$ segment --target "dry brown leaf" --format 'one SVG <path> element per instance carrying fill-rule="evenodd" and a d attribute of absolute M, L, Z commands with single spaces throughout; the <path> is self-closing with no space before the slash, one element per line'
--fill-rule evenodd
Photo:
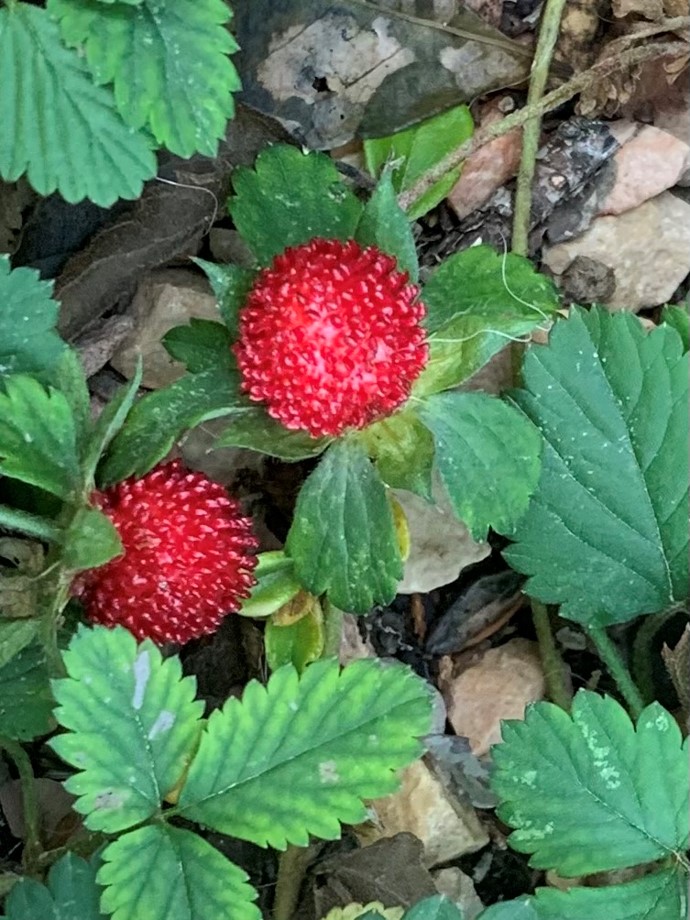
<path fill-rule="evenodd" d="M 671 649 L 665 644 L 662 650 L 662 656 L 667 670 L 677 692 L 679 700 L 686 713 L 690 713 L 690 625 L 687 625 L 675 648 Z"/>
<path fill-rule="evenodd" d="M 629 15 L 637 15 L 652 21 L 659 21 L 666 15 L 664 0 L 612 0 L 612 8 L 614 16 L 618 18 L 623 18 Z"/>

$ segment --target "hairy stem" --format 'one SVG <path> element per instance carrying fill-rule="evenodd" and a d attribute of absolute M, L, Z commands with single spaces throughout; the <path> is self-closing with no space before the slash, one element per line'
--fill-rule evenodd
<path fill-rule="evenodd" d="M 24 825 L 25 829 L 25 844 L 23 854 L 23 863 L 25 871 L 28 875 L 35 875 L 39 858 L 43 850 L 40 833 L 40 815 L 33 770 L 28 756 L 20 744 L 14 740 L 0 735 L 0 749 L 4 750 L 13 761 L 17 769 L 20 782 Z"/>
<path fill-rule="evenodd" d="M 0 527 L 13 531 L 17 531 L 32 537 L 49 542 L 56 542 L 63 536 L 60 528 L 50 521 L 35 515 L 0 504 Z"/>
<path fill-rule="evenodd" d="M 546 606 L 532 597 L 531 602 L 532 618 L 537 636 L 543 669 L 547 695 L 551 701 L 566 711 L 570 711 L 571 697 L 566 685 L 564 665 L 556 645 L 552 631 L 549 614 Z"/>
<path fill-rule="evenodd" d="M 602 661 L 615 681 L 621 694 L 624 699 L 633 718 L 637 720 L 644 707 L 645 703 L 625 664 L 618 648 L 609 636 L 604 628 L 598 627 L 591 627 L 588 631 Z"/>

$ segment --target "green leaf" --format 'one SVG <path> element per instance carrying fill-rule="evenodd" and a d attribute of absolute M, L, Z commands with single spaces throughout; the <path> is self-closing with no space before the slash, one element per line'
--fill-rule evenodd
<path fill-rule="evenodd" d="M 663 323 L 668 325 L 675 329 L 681 337 L 684 351 L 690 350 L 690 315 L 687 307 L 679 306 L 667 306 L 663 309 L 661 318 Z"/>
<path fill-rule="evenodd" d="M 222 920 L 261 920 L 261 914 L 253 902 L 258 893 L 249 885 L 246 873 L 231 862 L 209 843 L 190 831 L 166 825 L 155 825 L 129 832 L 107 846 L 102 855 L 104 864 L 98 874 L 98 880 L 105 888 L 101 904 L 112 920 Z"/>
<path fill-rule="evenodd" d="M 391 488 L 406 489 L 432 501 L 432 470 L 434 454 L 434 445 L 431 433 L 420 420 L 416 412 L 408 408 L 365 428 L 356 437 L 375 461 L 377 470 L 384 482 Z"/>
<path fill-rule="evenodd" d="M 301 585 L 294 575 L 294 561 L 286 556 L 283 551 L 260 552 L 254 575 L 257 581 L 248 599 L 244 600 L 239 613 L 244 616 L 258 618 L 269 616 L 277 611 L 300 591 Z"/>
<path fill-rule="evenodd" d="M 58 707 L 54 713 L 58 721 L 67 731 L 48 742 L 63 759 L 80 771 L 65 782 L 65 788 L 78 797 L 73 808 L 85 816 L 84 823 L 90 829 L 111 833 L 123 830 L 151 817 L 160 810 L 162 800 L 179 782 L 198 737 L 204 703 L 194 700 L 196 685 L 194 678 L 182 677 L 181 660 L 176 656 L 165 659 L 149 639 L 138 645 L 126 628 L 80 627 L 64 656 L 68 678 L 53 681 L 53 690 Z"/>
<path fill-rule="evenodd" d="M 35 619 L 4 619 L 0 620 L 0 669 L 5 665 L 36 638 L 39 622 Z M 0 606 L 2 588 L 0 586 Z"/>
<path fill-rule="evenodd" d="M 332 441 L 331 437 L 313 438 L 306 432 L 289 430 L 277 421 L 270 417 L 262 405 L 253 404 L 245 397 L 246 405 L 241 409 L 233 412 L 229 419 L 230 425 L 219 437 L 213 448 L 230 447 L 243 447 L 288 461 L 295 461 L 315 457 L 322 453 Z"/>
<path fill-rule="evenodd" d="M 538 430 L 514 408 L 487 394 L 450 392 L 431 396 L 421 403 L 418 410 L 421 418 L 433 434 L 435 445 L 435 463 L 456 514 L 466 525 L 476 541 L 485 539 L 489 526 L 500 533 L 509 533 L 524 513 L 539 478 L 542 443 Z"/>
<path fill-rule="evenodd" d="M 526 591 L 544 602 L 561 604 L 561 615 L 592 626 L 604 626 L 663 609 L 687 595 L 688 395 L 687 359 L 676 331 L 664 325 L 647 335 L 634 315 L 597 310 L 587 313 L 576 309 L 569 320 L 556 324 L 548 346 L 531 347 L 524 362 L 525 389 L 514 396 L 522 409 L 541 430 L 546 443 L 542 475 L 527 512 L 515 534 L 516 543 L 504 553 L 513 568 L 530 576 Z"/>
<path fill-rule="evenodd" d="M 102 456 L 122 427 L 134 403 L 142 378 L 142 363 L 139 359 L 132 379 L 127 383 L 122 385 L 102 411 L 94 427 L 93 433 L 85 453 L 85 458 L 82 465 L 85 477 L 89 483 L 93 481 L 97 467 Z"/>
<path fill-rule="evenodd" d="M 230 9 L 223 0 L 144 0 L 139 4 L 105 6 L 93 0 L 48 0 L 48 12 L 59 20 L 62 37 L 67 45 L 85 49 L 87 63 L 97 84 L 113 83 L 116 105 L 124 121 L 135 129 L 148 128 L 160 145 L 186 159 L 196 152 L 216 156 L 219 139 L 224 136 L 227 121 L 234 113 L 233 92 L 241 88 L 239 76 L 228 56 L 238 47 L 228 28 Z"/>
<path fill-rule="evenodd" d="M 50 542 L 59 542 L 62 537 L 62 531 L 53 520 L 44 517 L 3 505 L 0 505 L 0 527 Z"/>
<path fill-rule="evenodd" d="M 87 861 L 71 853 L 67 853 L 50 868 L 46 886 L 28 877 L 23 878 L 13 886 L 6 900 L 6 920 L 72 920 L 107 920 L 99 908 L 100 890 L 96 883 L 96 860 Z"/>
<path fill-rule="evenodd" d="M 237 338 L 238 330 L 238 314 L 246 299 L 256 277 L 256 273 L 234 264 L 218 264 L 199 259 L 193 259 L 203 269 L 207 276 L 217 300 L 220 314 L 233 340 Z"/>
<path fill-rule="evenodd" d="M 403 916 L 403 920 L 463 920 L 463 915 L 455 905 L 445 895 L 436 895 L 431 897 L 426 898 L 407 910 Z"/>
<path fill-rule="evenodd" d="M 365 613 L 376 603 L 387 603 L 394 597 L 397 585 L 402 576 L 402 565 L 390 506 L 384 485 L 363 450 L 354 442 L 342 440 L 333 445 L 304 483 L 298 497 L 293 522 L 286 541 L 286 552 L 294 559 L 296 575 L 307 589 L 316 596 L 328 592 L 330 602 L 344 611 Z"/>
<path fill-rule="evenodd" d="M 289 618 L 285 617 L 283 610 L 267 621 L 264 636 L 264 641 L 267 664 L 272 672 L 287 664 L 294 666 L 300 674 L 306 666 L 318 659 L 323 654 L 325 643 L 325 635 L 323 613 L 318 599 L 303 593 L 289 607 L 298 606 L 297 619 L 294 619 L 295 613 L 291 609 Z"/>
<path fill-rule="evenodd" d="M 418 757 L 422 749 L 418 739 L 430 729 L 431 701 L 425 684 L 408 669 L 398 665 L 384 666 L 377 660 L 359 660 L 341 670 L 336 660 L 321 660 L 309 666 L 300 678 L 291 665 L 273 673 L 266 687 L 253 680 L 246 687 L 241 701 L 235 698 L 211 714 L 178 801 L 184 816 L 218 831 L 282 850 L 290 843 L 306 847 L 310 834 L 330 840 L 340 836 L 340 822 L 353 824 L 362 821 L 367 811 L 362 800 L 380 797 L 396 789 L 399 782 L 394 772 Z"/>
<path fill-rule="evenodd" d="M 78 486 L 80 479 L 74 420 L 67 400 L 63 394 L 53 389 L 46 390 L 35 378 L 25 375 L 16 375 L 5 380 L 5 393 L 0 392 L 0 473 L 46 490 L 60 498 L 67 499 Z"/>
<path fill-rule="evenodd" d="M 115 437 L 99 469 L 100 485 L 108 485 L 132 475 L 142 476 L 168 454 L 176 441 L 185 431 L 204 421 L 230 414 L 244 399 L 239 392 L 238 373 L 216 368 L 199 373 L 186 375 L 168 387 L 148 394 L 139 400 L 130 411 L 125 424 Z"/>
<path fill-rule="evenodd" d="M 414 385 L 413 394 L 418 395 L 434 393 L 454 386 L 469 378 L 511 340 L 527 335 L 540 323 L 548 320 L 558 307 L 558 299 L 552 281 L 535 272 L 529 261 L 513 254 L 500 255 L 487 246 L 476 246 L 451 256 L 432 274 L 423 291 L 422 298 L 427 310 L 426 326 L 429 332 L 430 357 L 427 366 Z"/>
<path fill-rule="evenodd" d="M 299 245 L 317 237 L 346 240 L 353 237 L 362 212 L 362 206 L 354 195 L 342 182 L 332 159 L 321 153 L 303 153 L 300 149 L 286 145 L 276 145 L 265 148 L 257 158 L 254 170 L 240 167 L 233 172 L 234 197 L 229 200 L 228 207 L 237 229 L 253 251 L 260 264 L 266 265 L 287 247 Z"/>
<path fill-rule="evenodd" d="M 414 238 L 409 220 L 398 204 L 392 182 L 390 171 L 386 169 L 365 206 L 355 234 L 355 239 L 364 246 L 373 245 L 396 258 L 399 271 L 407 271 L 412 281 L 417 283 L 419 276 L 419 267 Z"/>
<path fill-rule="evenodd" d="M 53 284 L 49 281 L 42 281 L 37 271 L 27 268 L 10 269 L 9 255 L 0 255 L 0 378 L 17 373 L 37 374 L 52 370 L 66 346 L 55 330 L 59 308 L 57 303 L 51 296 Z M 4 13 L 0 12 L 0 27 Z"/>
<path fill-rule="evenodd" d="M 115 108 L 115 101 L 110 90 L 94 85 L 85 63 L 77 52 L 62 45 L 58 26 L 46 11 L 26 3 L 17 3 L 0 10 L 0 124 L 13 127 L 0 135 L 0 176 L 12 182 L 25 172 L 30 183 L 38 193 L 45 196 L 56 190 L 71 204 L 87 198 L 106 208 L 119 198 L 139 198 L 145 180 L 156 174 L 156 162 L 149 135 L 134 131 L 124 123 Z"/>
<path fill-rule="evenodd" d="M 50 382 L 63 394 L 69 404 L 75 424 L 76 440 L 79 447 L 89 438 L 93 425 L 91 417 L 90 396 L 87 381 L 81 361 L 76 351 L 72 348 L 67 348 L 62 353 L 58 361 Z"/>
<path fill-rule="evenodd" d="M 67 570 L 77 571 L 101 566 L 114 557 L 123 554 L 123 549 L 118 532 L 109 518 L 97 508 L 85 507 L 78 510 L 65 534 L 61 561 Z"/>
<path fill-rule="evenodd" d="M 687 908 L 686 888 L 688 879 L 683 873 L 673 870 L 654 873 L 620 885 L 600 887 L 574 887 L 564 891 L 548 888 L 538 889 L 533 897 L 527 896 L 516 900 L 494 904 L 481 913 L 480 920 L 678 920 L 686 916 Z"/>
<path fill-rule="evenodd" d="M 416 181 L 431 170 L 446 155 L 472 136 L 474 127 L 470 109 L 465 105 L 461 105 L 387 137 L 375 139 L 364 139 L 364 151 L 367 168 L 375 176 L 387 162 L 401 161 L 394 174 L 394 187 L 397 192 L 403 192 L 411 188 Z M 436 183 L 408 208 L 408 220 L 415 220 L 425 214 L 446 197 L 455 184 L 461 172 L 461 166 L 453 170 Z"/>
<path fill-rule="evenodd" d="M 232 364 L 231 341 L 227 328 L 221 323 L 201 319 L 191 318 L 189 324 L 174 327 L 163 336 L 162 343 L 170 355 L 176 360 L 183 362 L 190 373 L 197 373 L 215 368 L 223 368 L 230 370 Z"/>
<path fill-rule="evenodd" d="M 625 710 L 614 699 L 583 690 L 576 694 L 570 715 L 551 703 L 539 703 L 529 708 L 524 721 L 504 721 L 502 728 L 503 743 L 492 749 L 495 768 L 490 785 L 500 797 L 499 818 L 516 829 L 509 837 L 510 845 L 520 852 L 531 853 L 530 866 L 553 869 L 567 878 L 654 861 L 684 851 L 688 846 L 688 750 L 675 719 L 656 702 L 647 707 L 639 717 L 636 732 Z"/>
<path fill-rule="evenodd" d="M 51 717 L 53 702 L 51 694 L 43 647 L 35 642 L 24 647 L 0 669 L 0 734 L 21 741 L 28 741 L 47 733 L 54 724 Z"/>

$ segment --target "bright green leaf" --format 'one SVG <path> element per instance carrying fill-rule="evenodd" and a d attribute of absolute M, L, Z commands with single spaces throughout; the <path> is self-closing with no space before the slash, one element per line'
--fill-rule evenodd
<path fill-rule="evenodd" d="M 450 899 L 443 895 L 436 895 L 422 900 L 405 912 L 402 920 L 463 920 L 463 915 Z"/>
<path fill-rule="evenodd" d="M 451 256 L 431 276 L 424 288 L 421 297 L 427 311 L 426 325 L 429 332 L 430 357 L 427 366 L 415 383 L 412 393 L 419 395 L 438 392 L 461 383 L 486 364 L 489 359 L 513 339 L 528 335 L 536 326 L 548 320 L 558 307 L 558 299 L 552 281 L 535 272 L 529 261 L 513 254 L 500 255 L 487 246 L 476 246 Z"/>
<path fill-rule="evenodd" d="M 111 920 L 224 920 L 261 920 L 261 914 L 254 903 L 257 893 L 248 883 L 247 875 L 205 840 L 190 831 L 166 825 L 144 827 L 125 834 L 107 846 L 101 855 L 104 863 L 98 874 L 98 882 L 106 887 L 101 902 Z"/>
<path fill-rule="evenodd" d="M 124 424 L 129 412 L 133 405 L 142 379 L 142 363 L 139 359 L 132 379 L 127 384 L 123 384 L 103 410 L 97 420 L 90 440 L 85 453 L 86 455 L 82 465 L 85 477 L 90 484 L 94 478 L 96 469 L 103 454 Z"/>
<path fill-rule="evenodd" d="M 6 917 L 0 920 L 107 920 L 99 908 L 100 890 L 96 882 L 96 860 L 88 862 L 72 853 L 67 853 L 50 868 L 46 886 L 26 876 L 14 885 L 6 901 Z"/>
<path fill-rule="evenodd" d="M 344 611 L 366 613 L 374 603 L 387 603 L 394 597 L 397 585 L 402 576 L 402 565 L 390 507 L 384 485 L 361 447 L 355 443 L 341 440 L 330 448 L 302 486 L 286 544 L 286 552 L 294 559 L 296 575 L 310 592 L 317 596 L 327 592 L 332 603 Z"/>
<path fill-rule="evenodd" d="M 9 619 L 1 618 L 0 623 L 0 668 L 4 667 L 9 661 L 36 638 L 38 627 L 38 619 Z M 0 615 L 4 612 L 2 608 L 2 586 L 0 586 Z"/>
<path fill-rule="evenodd" d="M 257 583 L 252 589 L 250 596 L 243 602 L 239 613 L 244 616 L 258 618 L 269 616 L 293 598 L 301 590 L 301 585 L 294 575 L 294 562 L 281 551 L 259 553 L 258 562 L 254 572 Z"/>
<path fill-rule="evenodd" d="M 321 660 L 309 666 L 300 678 L 291 665 L 274 672 L 266 687 L 253 680 L 246 686 L 242 699 L 229 699 L 222 709 L 211 714 L 178 801 L 184 816 L 223 833 L 283 850 L 288 842 L 306 847 L 310 834 L 330 840 L 340 836 L 340 822 L 355 824 L 363 820 L 367 811 L 362 799 L 373 799 L 392 792 L 399 785 L 395 773 L 422 753 L 419 739 L 430 729 L 431 701 L 425 684 L 409 670 L 398 665 L 386 666 L 375 660 L 358 660 L 342 670 L 336 660 Z"/>
<path fill-rule="evenodd" d="M 87 198 L 106 208 L 119 198 L 139 198 L 145 180 L 156 174 L 156 161 L 148 135 L 134 131 L 124 123 L 117 112 L 111 90 L 94 85 L 85 63 L 77 52 L 62 44 L 58 27 L 46 10 L 21 2 L 0 10 L 0 124 L 13 127 L 0 133 L 0 176 L 11 182 L 26 172 L 30 183 L 39 194 L 47 195 L 56 190 L 70 203 Z"/>
<path fill-rule="evenodd" d="M 97 84 L 113 83 L 116 104 L 124 121 L 135 129 L 148 128 L 160 144 L 186 159 L 196 152 L 216 156 L 219 139 L 224 136 L 227 120 L 235 113 L 232 93 L 241 87 L 238 74 L 228 55 L 237 50 L 237 45 L 228 28 L 231 12 L 224 0 L 145 0 L 137 5 L 104 5 L 96 0 L 48 0 L 48 12 L 59 20 L 62 37 L 68 46 L 85 49 L 87 63 Z"/>
<path fill-rule="evenodd" d="M 207 276 L 217 300 L 218 308 L 222 318 L 233 340 L 238 336 L 238 314 L 246 299 L 256 277 L 256 273 L 234 264 L 218 264 L 199 259 L 193 260 L 203 269 Z"/>
<path fill-rule="evenodd" d="M 62 393 L 54 389 L 46 390 L 33 376 L 17 375 L 6 379 L 4 393 L 0 391 L 0 473 L 46 490 L 60 498 L 67 499 L 80 482 L 74 421 L 68 401 Z"/>
<path fill-rule="evenodd" d="M 230 447 L 243 447 L 288 461 L 295 461 L 315 457 L 322 453 L 331 442 L 331 438 L 312 438 L 307 432 L 290 430 L 269 416 L 264 407 L 245 399 L 246 405 L 240 410 L 234 411 L 229 419 L 229 426 L 219 437 L 213 448 Z"/>
<path fill-rule="evenodd" d="M 299 599 L 302 606 L 302 615 L 290 622 L 281 622 L 282 612 L 268 619 L 264 633 L 264 642 L 267 664 L 272 672 L 287 664 L 292 665 L 301 673 L 308 665 L 322 656 L 325 644 L 325 635 L 323 613 L 318 600 L 310 595 L 301 594 Z"/>
<path fill-rule="evenodd" d="M 68 731 L 52 739 L 50 744 L 59 755 L 79 771 L 65 782 L 65 788 L 78 797 L 74 807 L 82 815 L 87 828 L 110 833 L 123 830 L 156 814 L 160 809 L 162 800 L 179 782 L 198 737 L 204 703 L 194 700 L 196 685 L 194 678 L 183 677 L 179 657 L 163 658 L 155 645 L 147 640 L 138 646 L 134 637 L 124 628 L 80 627 L 63 659 L 69 677 L 52 682 L 57 706 L 55 717 Z"/>
<path fill-rule="evenodd" d="M 67 570 L 77 571 L 101 566 L 114 557 L 122 554 L 123 548 L 117 531 L 109 517 L 97 508 L 85 507 L 78 510 L 65 534 L 61 561 Z"/>
<path fill-rule="evenodd" d="M 681 337 L 684 351 L 690 350 L 690 314 L 687 307 L 679 306 L 666 306 L 662 312 L 662 322 L 670 326 L 676 330 Z"/>
<path fill-rule="evenodd" d="M 688 750 L 675 719 L 656 702 L 642 712 L 635 729 L 624 709 L 614 699 L 581 689 L 575 697 L 571 715 L 551 703 L 539 703 L 529 708 L 524 721 L 504 721 L 502 728 L 503 743 L 493 748 L 495 769 L 490 784 L 501 800 L 498 812 L 501 819 L 516 829 L 509 838 L 510 845 L 519 851 L 533 854 L 529 864 L 539 868 L 552 868 L 566 878 L 650 862 L 684 851 L 689 844 Z"/>
<path fill-rule="evenodd" d="M 162 343 L 169 354 L 176 360 L 183 362 L 190 373 L 196 373 L 215 368 L 225 368 L 229 370 L 232 364 L 231 342 L 227 328 L 221 323 L 191 317 L 189 324 L 172 328 L 162 337 Z"/>
<path fill-rule="evenodd" d="M 43 647 L 37 642 L 25 646 L 0 669 L 0 734 L 21 741 L 27 741 L 47 733 L 53 726 L 51 715 L 53 705 Z"/>
<path fill-rule="evenodd" d="M 17 373 L 35 374 L 52 370 L 66 346 L 55 330 L 58 313 L 58 303 L 51 298 L 52 282 L 42 281 L 37 271 L 27 268 L 10 269 L 9 256 L 0 255 L 0 378 Z M 0 28 L 4 13 L 0 12 Z"/>
<path fill-rule="evenodd" d="M 429 500 L 432 494 L 432 470 L 434 454 L 434 445 L 431 433 L 420 420 L 416 412 L 409 409 L 405 409 L 367 427 L 357 436 L 371 457 L 375 460 L 376 468 L 382 479 L 390 488 L 406 489 Z"/>
<path fill-rule="evenodd" d="M 415 242 L 410 223 L 408 218 L 398 205 L 389 170 L 385 170 L 374 191 L 365 206 L 355 234 L 355 239 L 363 246 L 373 245 L 396 258 L 398 270 L 407 271 L 413 283 L 418 281 L 419 271 Z"/>
<path fill-rule="evenodd" d="M 648 335 L 634 315 L 597 310 L 579 311 L 553 329 L 548 346 L 533 346 L 526 356 L 523 375 L 526 389 L 514 395 L 519 405 L 541 430 L 546 443 L 541 479 L 526 514 L 516 530 L 515 543 L 504 555 L 515 569 L 530 576 L 526 591 L 544 602 L 561 604 L 561 615 L 594 626 L 603 626 L 662 609 L 687 595 L 688 414 L 688 361 L 676 331 L 664 325 Z"/>
<path fill-rule="evenodd" d="M 373 175 L 377 175 L 385 163 L 399 161 L 394 173 L 394 187 L 397 192 L 407 191 L 420 178 L 425 175 L 446 155 L 472 136 L 474 126 L 469 108 L 464 104 L 415 125 L 410 128 L 387 137 L 375 139 L 364 139 L 364 150 L 367 168 Z M 413 203 L 408 210 L 408 220 L 415 220 L 425 214 L 446 197 L 456 183 L 461 171 L 461 166 L 448 173 Z"/>
<path fill-rule="evenodd" d="M 687 914 L 687 875 L 673 870 L 646 875 L 620 885 L 599 887 L 574 887 L 564 891 L 551 888 L 539 888 L 534 895 L 493 905 L 481 913 L 480 920 L 681 920 Z"/>
<path fill-rule="evenodd" d="M 484 540 L 489 526 L 500 533 L 509 533 L 525 511 L 539 479 L 542 443 L 538 430 L 518 412 L 498 399 L 482 393 L 449 392 L 431 396 L 419 405 L 419 415 L 431 431 L 435 442 L 435 463 L 456 514 L 466 525 L 475 539 Z"/>
<path fill-rule="evenodd" d="M 124 425 L 114 438 L 99 470 L 99 480 L 102 485 L 111 484 L 132 475 L 142 476 L 168 454 L 177 439 L 187 430 L 204 421 L 230 414 L 244 399 L 239 392 L 239 379 L 237 374 L 224 369 L 212 368 L 200 373 L 186 375 L 168 387 L 146 395 L 133 406 Z"/>
<path fill-rule="evenodd" d="M 332 160 L 323 153 L 303 153 L 300 149 L 286 145 L 276 145 L 265 148 L 257 158 L 254 170 L 241 167 L 235 170 L 232 177 L 235 194 L 229 201 L 228 207 L 237 229 L 253 251 L 260 264 L 267 264 L 287 247 L 299 245 L 317 237 L 346 240 L 353 237 L 362 212 L 362 206 L 354 195 L 343 183 Z"/>

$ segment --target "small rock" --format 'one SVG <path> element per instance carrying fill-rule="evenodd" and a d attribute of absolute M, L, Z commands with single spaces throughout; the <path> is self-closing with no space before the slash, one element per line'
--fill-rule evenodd
<path fill-rule="evenodd" d="M 184 374 L 184 366 L 170 357 L 161 343 L 162 336 L 175 326 L 187 324 L 191 318 L 220 321 L 215 297 L 205 279 L 191 271 L 180 269 L 167 269 L 151 274 L 140 284 L 128 313 L 134 319 L 135 328 L 111 359 L 111 366 L 130 379 L 134 372 L 139 355 L 143 361 L 143 386 L 154 389 L 168 385 Z"/>
<path fill-rule="evenodd" d="M 461 912 L 463 920 L 474 920 L 482 911 L 484 906 L 477 894 L 472 879 L 456 867 L 440 869 L 432 874 L 439 893 L 449 898 Z"/>
<path fill-rule="evenodd" d="M 544 676 L 536 643 L 523 639 L 514 639 L 499 647 L 463 658 L 467 662 L 461 672 L 441 675 L 438 686 L 445 697 L 449 720 L 456 734 L 468 738 L 473 753 L 478 756 L 486 754 L 492 745 L 501 741 L 500 724 L 502 719 L 523 719 L 526 704 L 543 698 L 545 691 Z"/>
<path fill-rule="evenodd" d="M 473 808 L 459 799 L 447 789 L 436 771 L 423 759 L 413 763 L 403 772 L 401 789 L 391 796 L 370 802 L 373 820 L 354 829 L 363 845 L 404 832 L 411 833 L 421 841 L 424 847 L 424 863 L 431 867 L 479 850 L 489 842 L 488 834 L 479 821 Z"/>
<path fill-rule="evenodd" d="M 599 261 L 586 256 L 578 255 L 561 276 L 560 285 L 566 299 L 579 304 L 603 303 L 608 302 L 615 293 L 616 285 L 613 269 Z"/>
<path fill-rule="evenodd" d="M 248 245 L 242 238 L 237 230 L 223 227 L 213 227 L 209 234 L 209 247 L 214 261 L 221 263 L 235 263 L 241 267 L 250 269 L 255 266 L 255 259 Z"/>
<path fill-rule="evenodd" d="M 690 205 L 667 191 L 633 209 L 616 216 L 604 216 L 597 218 L 586 232 L 570 241 L 559 243 L 544 250 L 543 263 L 557 276 L 561 276 L 578 256 L 586 256 L 611 268 L 615 276 L 616 288 L 614 293 L 605 303 L 613 309 L 625 309 L 633 311 L 666 303 L 690 271 Z"/>

